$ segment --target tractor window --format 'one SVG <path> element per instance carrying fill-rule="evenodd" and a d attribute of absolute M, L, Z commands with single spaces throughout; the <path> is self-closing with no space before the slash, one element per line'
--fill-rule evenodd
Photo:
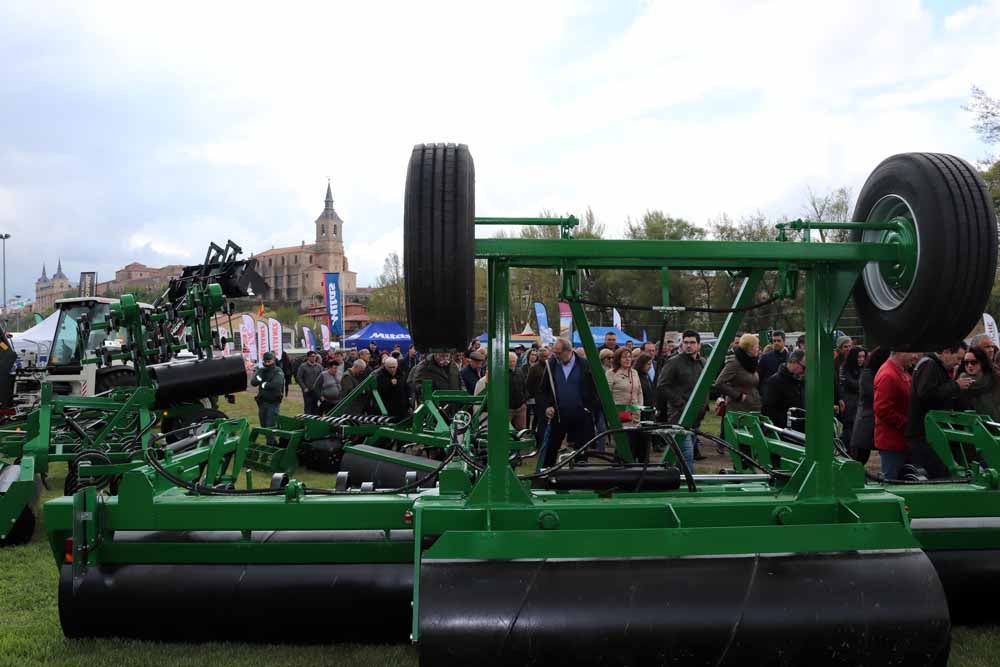
<path fill-rule="evenodd" d="M 109 304 L 74 304 L 61 310 L 59 317 L 48 363 L 55 366 L 77 365 L 81 363 L 78 324 L 83 313 L 87 313 L 91 324 L 105 322 L 109 311 Z M 92 330 L 84 348 L 88 352 L 102 346 L 109 333 L 105 330 Z"/>

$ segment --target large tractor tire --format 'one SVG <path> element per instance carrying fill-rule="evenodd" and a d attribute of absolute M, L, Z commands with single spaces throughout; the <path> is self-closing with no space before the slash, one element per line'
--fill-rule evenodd
<path fill-rule="evenodd" d="M 111 367 L 102 370 L 96 377 L 94 390 L 96 394 L 102 393 L 114 388 L 124 386 L 136 386 L 136 376 L 134 370 L 128 367 Z"/>
<path fill-rule="evenodd" d="M 860 222 L 897 222 L 896 231 L 870 230 L 852 232 L 852 241 L 899 244 L 915 249 L 910 261 L 896 264 L 872 262 L 865 266 L 854 290 L 854 300 L 866 334 L 872 342 L 898 350 L 926 351 L 940 349 L 958 342 L 971 331 L 982 314 L 994 282 L 997 258 L 997 222 L 988 190 L 975 169 L 961 159 L 947 154 L 907 153 L 886 158 L 869 177 L 859 195 L 853 219 Z"/>
<path fill-rule="evenodd" d="M 404 199 L 404 269 L 408 318 L 411 336 L 416 347 L 425 352 L 464 350 L 473 336 L 474 312 L 475 177 L 473 160 L 467 146 L 460 144 L 422 144 L 414 147 L 408 167 Z"/>

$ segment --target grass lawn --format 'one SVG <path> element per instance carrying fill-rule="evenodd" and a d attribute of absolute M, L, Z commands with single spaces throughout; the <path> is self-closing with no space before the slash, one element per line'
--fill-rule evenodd
<path fill-rule="evenodd" d="M 367 646 L 355 645 L 315 646 L 255 645 L 239 643 L 165 644 L 109 640 L 67 641 L 63 637 L 59 625 L 57 607 L 57 571 L 45 538 L 44 526 L 40 520 L 33 542 L 25 546 L 0 550 L 0 665 L 77 665 L 84 667 L 107 665 L 236 666 L 304 665 L 310 667 L 324 664 L 378 666 L 417 664 L 417 651 L 410 646 Z M 1000 628 L 974 628 L 956 627 L 953 632 L 951 666 L 956 667 L 994 667 L 1000 653 Z M 256 424 L 256 407 L 249 395 L 241 395 L 235 405 L 221 406 L 231 416 L 244 416 Z M 283 414 L 296 414 L 302 411 L 301 395 L 294 386 L 282 408 Z M 63 486 L 64 468 L 60 465 L 55 467 L 49 481 L 52 491 L 45 492 L 45 499 L 56 496 Z M 715 472 L 726 461 L 709 448 L 710 459 L 699 464 L 699 472 Z M 323 476 L 303 471 L 301 477 L 315 484 L 321 482 Z M 714 433 L 719 429 L 714 417 L 704 425 L 704 430 Z"/>

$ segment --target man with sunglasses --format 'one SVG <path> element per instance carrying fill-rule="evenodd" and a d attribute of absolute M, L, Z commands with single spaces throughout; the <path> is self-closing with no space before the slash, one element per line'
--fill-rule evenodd
<path fill-rule="evenodd" d="M 763 386 L 767 379 L 774 375 L 782 365 L 788 361 L 789 356 L 789 352 L 785 344 L 785 333 L 780 330 L 774 330 L 771 335 L 771 341 L 772 349 L 761 356 L 757 368 L 760 386 Z"/>

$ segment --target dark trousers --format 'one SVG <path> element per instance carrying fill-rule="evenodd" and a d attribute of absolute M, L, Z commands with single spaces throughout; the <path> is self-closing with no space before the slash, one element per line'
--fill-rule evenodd
<path fill-rule="evenodd" d="M 947 469 L 941 460 L 933 450 L 925 438 L 907 438 L 906 441 L 910 451 L 910 462 L 915 465 L 925 469 L 929 479 L 935 479 L 946 478 L 949 474 Z"/>
<path fill-rule="evenodd" d="M 275 427 L 277 423 L 277 418 L 280 408 L 280 403 L 258 401 L 258 414 L 260 426 L 265 427 Z M 268 445 L 274 445 L 277 441 L 272 435 L 267 438 Z"/>
<path fill-rule="evenodd" d="M 545 453 L 544 463 L 547 468 L 555 464 L 560 447 L 564 439 L 568 439 L 573 447 L 577 448 L 594 438 L 595 433 L 593 421 L 589 414 L 574 417 L 566 417 L 561 421 L 553 419 L 549 426 L 548 441 Z M 543 419 L 540 428 L 540 437 L 544 437 L 546 425 Z"/>
<path fill-rule="evenodd" d="M 317 395 L 312 391 L 303 389 L 304 413 L 310 415 L 316 415 L 321 414 L 318 410 L 318 403 L 319 403 Z"/>

